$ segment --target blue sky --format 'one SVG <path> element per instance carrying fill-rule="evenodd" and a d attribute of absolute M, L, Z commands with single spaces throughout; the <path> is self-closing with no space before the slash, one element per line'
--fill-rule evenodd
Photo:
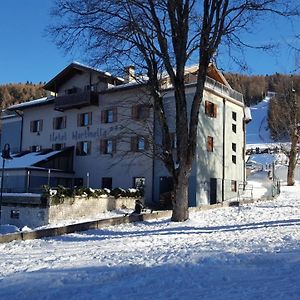
<path fill-rule="evenodd" d="M 1 1 L 0 16 L 0 34 L 1 38 L 0 57 L 0 84 L 16 82 L 22 82 L 31 81 L 33 82 L 48 81 L 73 60 L 82 61 L 80 57 L 74 57 L 64 54 L 63 50 L 59 50 L 44 33 L 45 28 L 50 22 L 49 11 L 53 0 L 11 0 L 7 1 Z M 249 66 L 248 74 L 271 74 L 276 72 L 283 73 L 288 73 L 295 68 L 295 54 L 286 47 L 281 46 L 277 46 L 273 52 L 268 54 L 252 50 L 246 52 L 245 58 Z M 258 43 L 264 41 L 274 41 L 278 42 L 282 45 L 288 42 L 299 46 L 299 41 L 296 42 L 292 37 L 296 27 L 300 28 L 300 21 L 292 27 L 289 22 L 268 19 L 260 24 L 261 30 L 255 32 L 247 38 L 251 42 Z M 226 54 L 220 52 L 221 56 L 219 67 L 226 71 L 239 71 L 238 67 L 229 61 Z"/>

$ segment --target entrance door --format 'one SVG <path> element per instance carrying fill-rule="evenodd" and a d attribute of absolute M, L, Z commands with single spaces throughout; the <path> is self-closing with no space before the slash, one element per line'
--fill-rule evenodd
<path fill-rule="evenodd" d="M 210 204 L 216 204 L 217 202 L 217 179 L 215 178 L 210 178 Z"/>

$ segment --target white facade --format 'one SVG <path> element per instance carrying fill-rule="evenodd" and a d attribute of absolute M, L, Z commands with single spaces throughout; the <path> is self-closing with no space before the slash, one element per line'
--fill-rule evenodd
<path fill-rule="evenodd" d="M 136 85 L 122 85 L 120 80 L 104 73 L 99 73 L 92 69 L 83 68 L 73 64 L 55 77 L 45 86 L 56 92 L 56 97 L 34 105 L 29 104 L 12 106 L 9 110 L 17 110 L 23 112 L 22 141 L 22 150 L 33 150 L 75 146 L 74 161 L 75 183 L 95 188 L 108 187 L 133 187 L 139 180 L 143 180 L 145 184 L 145 198 L 148 203 L 158 203 L 161 191 L 161 181 L 170 176 L 160 162 L 151 157 L 152 141 L 157 141 L 156 137 L 149 139 L 155 131 L 153 111 L 148 105 L 152 100 Z M 201 106 L 199 121 L 196 158 L 193 172 L 190 182 L 190 205 L 194 206 L 223 201 L 236 194 L 239 185 L 244 182 L 244 105 L 241 96 L 227 86 L 211 79 L 206 85 L 204 97 Z M 71 100 L 78 101 L 76 94 L 88 91 L 97 92 L 97 102 L 76 105 Z M 168 89 L 165 96 L 170 123 L 174 123 L 175 109 L 172 89 Z M 216 116 L 208 115 L 206 111 L 206 101 L 215 105 Z M 194 89 L 192 83 L 187 89 L 187 98 L 191 97 Z M 62 99 L 65 106 L 60 106 L 59 100 Z M 208 150 L 209 143 L 214 148 Z M 240 97 L 235 97 L 234 92 Z M 215 194 L 211 190 L 215 188 Z"/>

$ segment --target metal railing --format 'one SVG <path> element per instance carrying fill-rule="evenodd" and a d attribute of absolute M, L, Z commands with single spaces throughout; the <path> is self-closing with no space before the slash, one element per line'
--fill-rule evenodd
<path fill-rule="evenodd" d="M 228 95 L 230 97 L 238 101 L 243 103 L 243 95 L 235 90 L 232 89 L 224 85 L 209 77 L 206 77 L 205 86 L 206 87 L 221 93 L 222 94 Z"/>

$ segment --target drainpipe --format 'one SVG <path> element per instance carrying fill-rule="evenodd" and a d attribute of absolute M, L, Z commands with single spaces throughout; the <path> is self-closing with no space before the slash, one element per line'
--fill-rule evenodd
<path fill-rule="evenodd" d="M 23 128 L 24 118 L 23 114 L 20 113 L 16 110 L 13 111 L 16 113 L 20 118 L 21 116 L 21 128 L 20 143 L 19 150 L 21 153 L 22 149 L 23 135 Z"/>
<path fill-rule="evenodd" d="M 226 120 L 226 100 L 227 99 L 223 98 L 223 136 L 222 157 L 222 202 L 224 202 L 225 198 L 225 140 L 226 142 L 225 136 L 226 130 L 225 126 Z"/>
<path fill-rule="evenodd" d="M 154 200 L 155 186 L 155 144 L 156 128 L 156 124 L 155 126 L 156 120 L 156 116 L 155 109 L 153 106 L 153 150 L 152 167 L 152 190 L 152 204 L 156 203 L 155 202 Z"/>

